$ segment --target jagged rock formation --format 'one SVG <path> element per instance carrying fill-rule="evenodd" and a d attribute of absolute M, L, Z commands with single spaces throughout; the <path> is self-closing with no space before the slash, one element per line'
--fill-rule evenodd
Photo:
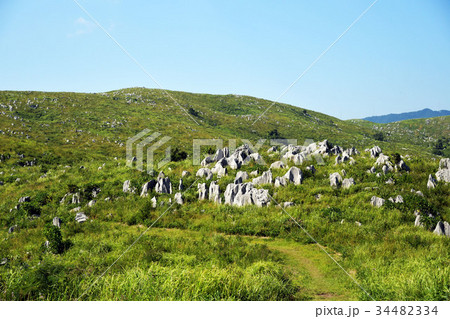
<path fill-rule="evenodd" d="M 52 225 L 53 225 L 59 228 L 61 227 L 62 220 L 58 217 L 54 217 L 52 221 Z"/>
<path fill-rule="evenodd" d="M 179 192 L 174 195 L 174 200 L 177 204 L 182 205 L 183 205 L 183 198 L 181 193 Z"/>
<path fill-rule="evenodd" d="M 272 177 L 272 172 L 269 170 L 265 172 L 264 171 L 262 175 L 253 179 L 253 184 L 257 185 L 268 184 L 272 184 L 273 176 Z"/>
<path fill-rule="evenodd" d="M 333 187 L 338 187 L 340 186 L 342 182 L 342 178 L 340 174 L 337 172 L 330 174 L 329 178 L 330 182 L 330 186 Z"/>
<path fill-rule="evenodd" d="M 164 177 L 164 174 L 160 175 L 161 176 L 158 176 L 155 187 L 155 191 L 158 193 L 163 193 L 172 194 L 172 185 L 170 180 L 169 177 Z"/>
<path fill-rule="evenodd" d="M 269 197 L 268 190 L 264 189 L 256 189 L 252 183 L 244 183 L 242 184 L 228 184 L 224 194 L 225 204 L 233 205 L 239 207 L 253 204 L 259 207 L 267 206 L 270 201 Z"/>
<path fill-rule="evenodd" d="M 378 207 L 380 207 L 384 205 L 385 201 L 383 198 L 380 198 L 376 196 L 374 196 L 371 198 L 371 202 L 370 202 L 372 206 L 380 208 Z"/>
<path fill-rule="evenodd" d="M 210 169 L 208 168 L 201 168 L 197 171 L 196 176 L 202 178 L 206 178 L 206 180 L 208 180 L 212 179 L 213 175 Z"/>
<path fill-rule="evenodd" d="M 199 200 L 205 200 L 207 196 L 207 192 L 206 183 L 200 183 L 199 182 L 198 187 Z"/>
<path fill-rule="evenodd" d="M 290 183 L 294 183 L 294 185 L 299 185 L 302 183 L 303 179 L 303 175 L 302 171 L 298 168 L 294 166 L 293 165 L 283 177 L 286 181 Z"/>
<path fill-rule="evenodd" d="M 450 237 L 450 225 L 448 222 L 444 221 L 445 222 L 439 221 L 436 226 L 433 232 L 436 234 L 445 236 Z"/>
<path fill-rule="evenodd" d="M 75 217 L 75 221 L 79 222 L 77 223 L 82 223 L 86 221 L 87 221 L 88 217 L 82 212 L 78 212 L 80 213 L 77 213 Z"/>
<path fill-rule="evenodd" d="M 445 159 L 441 159 L 439 165 L 439 169 L 436 173 L 436 180 L 438 181 L 442 181 L 446 183 L 450 182 L 450 159 L 448 158 L 443 158 Z"/>
<path fill-rule="evenodd" d="M 209 200 L 214 202 L 218 204 L 221 204 L 220 189 L 218 183 L 217 185 L 215 181 L 212 181 L 209 188 Z"/>
<path fill-rule="evenodd" d="M 347 189 L 356 184 L 355 183 L 355 182 L 353 178 L 347 178 L 342 181 L 342 188 Z"/>

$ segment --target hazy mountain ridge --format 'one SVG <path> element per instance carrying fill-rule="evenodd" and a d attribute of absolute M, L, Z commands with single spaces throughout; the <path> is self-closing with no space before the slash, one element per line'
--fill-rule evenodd
<path fill-rule="evenodd" d="M 417 111 L 408 112 L 400 113 L 391 113 L 386 115 L 374 116 L 363 118 L 365 120 L 376 123 L 384 123 L 382 124 L 388 123 L 411 119 L 415 119 L 428 118 L 444 116 L 450 115 L 450 111 L 446 110 L 435 111 L 428 108 Z"/>

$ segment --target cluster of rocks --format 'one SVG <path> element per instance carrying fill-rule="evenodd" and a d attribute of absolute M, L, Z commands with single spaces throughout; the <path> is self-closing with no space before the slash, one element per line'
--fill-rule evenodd
<path fill-rule="evenodd" d="M 450 182 L 450 160 L 449 158 L 445 158 L 440 160 L 439 164 L 439 168 L 435 175 L 436 177 L 435 179 L 432 174 L 429 175 L 427 183 L 427 188 L 432 189 L 430 188 L 435 188 L 437 184 L 437 182 L 441 181 L 446 183 Z"/>
<path fill-rule="evenodd" d="M 259 163 L 262 159 L 259 153 L 254 153 L 248 145 L 244 144 L 236 149 L 232 154 L 227 146 L 222 149 L 218 149 L 213 157 L 209 156 L 205 157 L 201 163 L 201 165 L 205 167 L 212 163 L 216 163 L 214 167 L 210 171 L 211 173 L 216 174 L 220 177 L 227 174 L 227 167 L 234 170 L 237 169 L 253 160 L 254 161 Z"/>
<path fill-rule="evenodd" d="M 341 146 L 333 146 L 326 140 L 318 143 L 312 143 L 305 146 L 289 145 L 280 147 L 280 153 L 284 154 L 282 158 L 288 161 L 292 161 L 295 165 L 299 165 L 312 158 L 318 156 L 324 156 L 337 155 L 336 160 L 336 164 L 344 163 L 348 161 L 354 164 L 354 159 L 350 156 L 359 154 L 355 147 L 344 150 Z M 277 148 L 273 147 L 268 152 L 273 152 L 277 150 Z"/>
<path fill-rule="evenodd" d="M 343 189 L 347 189 L 356 184 L 353 178 L 347 178 L 343 179 L 341 175 L 337 172 L 330 174 L 329 179 L 331 188 L 332 187 L 337 188 L 342 187 Z"/>
<path fill-rule="evenodd" d="M 376 168 L 381 166 L 382 173 L 385 175 L 396 170 L 399 171 L 404 171 L 409 172 L 410 170 L 409 166 L 402 159 L 398 163 L 394 165 L 391 161 L 389 156 L 383 154 L 381 149 L 378 145 L 370 149 L 364 150 L 369 153 L 372 158 L 376 158 L 374 165 L 366 172 L 370 174 L 376 173 Z M 376 176 L 379 177 L 381 176 L 381 173 L 377 173 Z"/>

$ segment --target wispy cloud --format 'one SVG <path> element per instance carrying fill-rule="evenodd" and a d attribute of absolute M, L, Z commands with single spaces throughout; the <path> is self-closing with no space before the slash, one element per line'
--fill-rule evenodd
<path fill-rule="evenodd" d="M 73 37 L 80 36 L 93 32 L 95 25 L 93 22 L 87 20 L 82 17 L 78 17 L 74 22 L 74 24 L 76 28 L 75 32 L 70 33 L 66 36 L 70 37 Z"/>

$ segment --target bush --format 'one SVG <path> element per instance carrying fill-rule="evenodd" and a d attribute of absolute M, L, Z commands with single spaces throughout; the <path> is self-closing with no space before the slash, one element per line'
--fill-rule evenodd
<path fill-rule="evenodd" d="M 44 229 L 44 235 L 49 242 L 49 246 L 48 247 L 51 252 L 55 254 L 61 254 L 64 250 L 64 245 L 60 229 L 56 226 L 48 224 L 47 224 Z"/>
<path fill-rule="evenodd" d="M 191 107 L 188 109 L 188 113 L 192 115 L 192 116 L 199 117 L 199 112 L 194 109 Z"/>
<path fill-rule="evenodd" d="M 34 201 L 32 202 L 28 202 L 20 203 L 19 210 L 21 212 L 28 216 L 39 215 L 41 211 L 39 205 Z"/>
<path fill-rule="evenodd" d="M 269 132 L 268 133 L 268 138 L 271 139 L 280 139 L 282 138 L 280 133 L 279 133 L 277 129 L 274 129 Z"/>
<path fill-rule="evenodd" d="M 171 161 L 174 162 L 178 162 L 183 160 L 187 158 L 187 152 L 183 151 L 181 151 L 177 148 L 175 148 L 171 153 Z"/>
<path fill-rule="evenodd" d="M 373 136 L 374 139 L 380 141 L 384 141 L 385 139 L 384 134 L 381 132 L 376 132 Z"/>

